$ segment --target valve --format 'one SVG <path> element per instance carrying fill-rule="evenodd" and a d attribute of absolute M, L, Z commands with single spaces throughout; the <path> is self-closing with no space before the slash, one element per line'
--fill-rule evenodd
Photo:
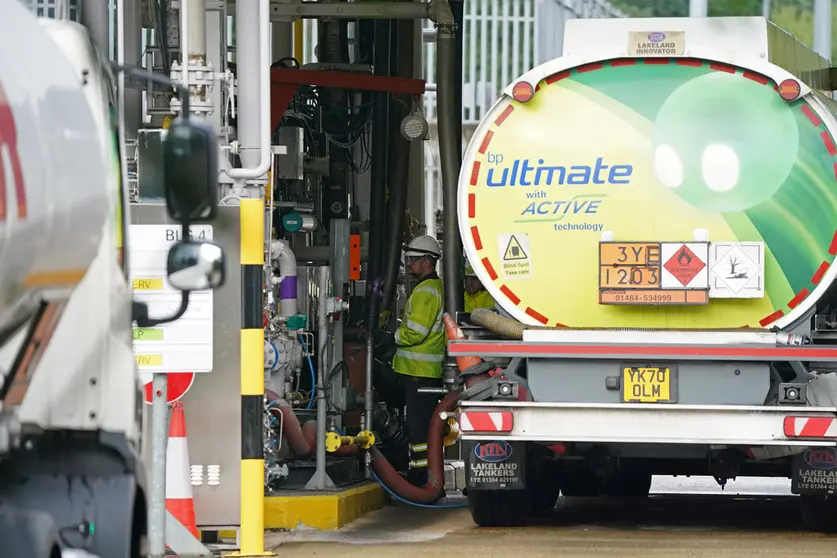
<path fill-rule="evenodd" d="M 337 297 L 329 297 L 326 302 L 326 312 L 328 315 L 332 315 L 347 311 L 349 310 L 349 305 L 348 301 L 344 301 Z"/>
<path fill-rule="evenodd" d="M 337 451 L 344 445 L 356 445 L 362 449 L 370 449 L 375 443 L 376 439 L 374 433 L 370 431 L 361 431 L 355 436 L 342 436 L 336 432 L 330 431 L 326 433 L 325 443 L 327 452 L 332 453 Z"/>

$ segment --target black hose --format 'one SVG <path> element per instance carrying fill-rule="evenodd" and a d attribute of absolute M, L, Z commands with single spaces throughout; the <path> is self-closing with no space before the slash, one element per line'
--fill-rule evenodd
<path fill-rule="evenodd" d="M 390 101 L 388 92 L 374 92 L 373 99 L 371 156 L 375 163 L 372 168 L 370 199 L 369 228 L 369 262 L 367 270 L 367 331 L 371 334 L 376 328 L 381 306 L 381 287 L 383 267 L 385 226 L 386 222 L 386 202 L 389 154 L 389 111 Z M 374 47 L 374 74 L 386 76 L 389 70 L 392 20 L 377 20 L 375 24 Z"/>
<path fill-rule="evenodd" d="M 410 157 L 411 145 L 400 132 L 400 124 L 407 115 L 408 109 L 407 105 L 401 102 L 393 102 L 391 109 L 391 136 L 392 154 L 390 168 L 390 192 L 388 205 L 382 304 L 383 309 L 391 309 L 395 296 L 401 257 L 401 246 L 403 242 L 408 190 L 410 179 Z M 413 77 L 414 69 L 413 63 L 414 51 L 415 23 L 411 20 L 398 20 L 393 27 L 393 42 L 396 46 L 396 56 L 391 57 L 391 73 L 400 77 Z"/>

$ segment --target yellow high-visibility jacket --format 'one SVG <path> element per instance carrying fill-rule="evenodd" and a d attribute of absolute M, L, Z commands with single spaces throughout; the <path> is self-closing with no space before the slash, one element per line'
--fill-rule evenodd
<path fill-rule="evenodd" d="M 472 296 L 465 291 L 464 296 L 465 312 L 469 313 L 474 311 L 477 308 L 494 308 L 495 304 L 493 297 L 489 294 L 487 290 L 480 290 Z"/>
<path fill-rule="evenodd" d="M 443 320 L 443 311 L 444 291 L 441 279 L 434 272 L 418 283 L 409 296 L 400 325 L 394 338 L 397 349 L 392 362 L 393 369 L 398 373 L 418 377 L 440 378 L 442 374 L 442 366 L 446 344 Z"/>

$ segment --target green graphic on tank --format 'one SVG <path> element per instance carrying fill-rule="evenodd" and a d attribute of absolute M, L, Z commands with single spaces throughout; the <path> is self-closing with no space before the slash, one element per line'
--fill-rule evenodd
<path fill-rule="evenodd" d="M 601 70 L 572 74 L 554 85 L 575 89 L 579 84 L 609 98 L 606 109 L 628 122 L 644 116 L 643 130 L 650 130 L 655 173 L 661 185 L 696 209 L 720 215 L 733 231 L 744 236 L 729 240 L 764 241 L 766 246 L 765 277 L 766 292 L 777 308 L 788 312 L 786 295 L 816 288 L 811 279 L 823 261 L 832 262 L 829 248 L 837 226 L 837 189 L 833 139 L 804 99 L 789 103 L 779 97 L 772 82 L 764 83 L 743 75 L 743 70 L 712 69 L 707 61 L 698 66 L 674 64 L 645 64 L 641 61 L 634 65 L 606 66 Z M 776 277 L 776 267 L 784 277 Z"/>

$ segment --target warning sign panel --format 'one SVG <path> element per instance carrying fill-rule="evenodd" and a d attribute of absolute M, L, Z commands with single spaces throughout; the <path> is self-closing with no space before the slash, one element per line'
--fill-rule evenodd
<path fill-rule="evenodd" d="M 661 284 L 662 288 L 709 289 L 707 266 L 709 243 L 662 243 L 663 274 Z"/>
<path fill-rule="evenodd" d="M 532 264 L 529 238 L 527 234 L 523 233 L 499 234 L 499 241 L 500 265 L 503 277 L 506 279 L 520 279 L 532 277 Z"/>

